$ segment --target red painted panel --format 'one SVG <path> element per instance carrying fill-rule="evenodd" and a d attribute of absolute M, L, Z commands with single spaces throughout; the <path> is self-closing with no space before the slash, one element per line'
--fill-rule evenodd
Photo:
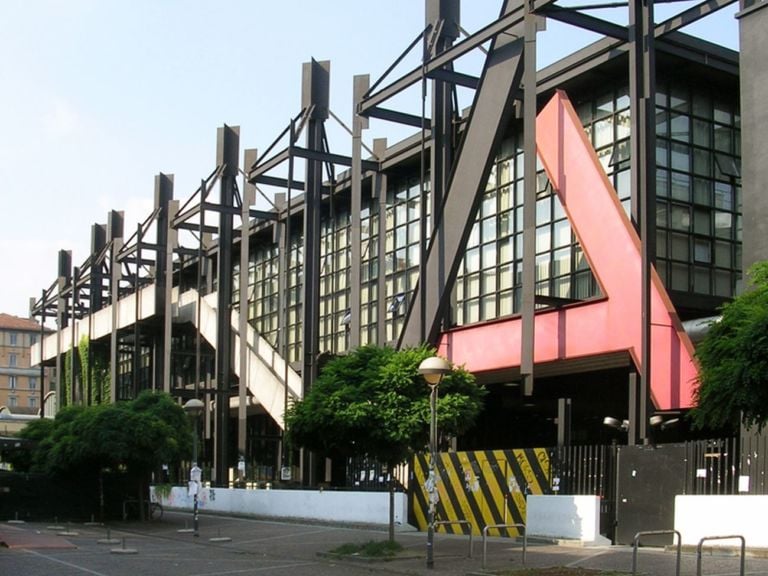
<path fill-rule="evenodd" d="M 641 266 L 640 241 L 603 170 L 567 97 L 559 91 L 537 117 L 537 145 L 540 158 L 565 210 L 606 299 L 536 314 L 534 362 L 539 363 L 625 351 L 629 351 L 641 371 Z M 662 410 L 691 406 L 694 383 L 698 373 L 693 357 L 693 346 L 684 331 L 660 280 L 654 270 L 652 281 L 651 315 L 652 319 L 651 392 L 655 405 Z M 521 326 L 519 318 L 453 331 L 443 337 L 440 348 L 454 361 L 476 372 L 520 366 Z"/>

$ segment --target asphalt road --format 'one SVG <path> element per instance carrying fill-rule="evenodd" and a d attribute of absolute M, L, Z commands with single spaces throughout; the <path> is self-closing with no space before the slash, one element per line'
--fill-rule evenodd
<path fill-rule="evenodd" d="M 61 529 L 47 524 L 0 524 L 0 539 L 9 542 L 10 548 L 0 548 L 0 576 L 155 576 L 218 576 L 281 575 L 302 576 L 394 574 L 421 575 L 433 574 L 464 575 L 482 572 L 482 539 L 474 538 L 473 558 L 468 557 L 468 538 L 441 534 L 436 536 L 434 551 L 435 570 L 428 570 L 425 564 L 426 534 L 398 531 L 397 538 L 407 551 L 403 558 L 388 562 L 368 562 L 361 560 L 338 560 L 324 554 L 341 544 L 386 539 L 385 527 L 361 527 L 317 525 L 206 515 L 200 516 L 200 534 L 197 538 L 187 532 L 178 532 L 192 525 L 188 514 L 166 512 L 162 520 L 149 523 L 117 523 L 109 527 L 112 543 L 99 543 L 108 537 L 104 526 L 70 525 L 62 526 L 69 535 L 60 536 Z M 529 543 L 526 560 L 526 567 L 570 566 L 631 572 L 632 549 L 620 546 L 590 548 Z M 522 568 L 522 545 L 507 539 L 493 538 L 487 544 L 487 571 Z M 670 576 L 675 574 L 675 553 L 645 548 L 639 551 L 638 572 L 650 576 Z M 717 554 L 704 556 L 702 573 L 707 576 L 735 576 L 739 574 L 739 558 L 731 555 Z M 768 575 L 768 558 L 747 557 L 746 575 Z M 681 575 L 696 575 L 696 554 L 684 553 Z"/>

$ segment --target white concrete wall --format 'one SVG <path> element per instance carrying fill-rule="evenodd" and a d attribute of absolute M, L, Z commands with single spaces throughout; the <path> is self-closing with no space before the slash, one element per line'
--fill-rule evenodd
<path fill-rule="evenodd" d="M 710 536 L 741 535 L 745 538 L 747 547 L 768 548 L 768 530 L 766 530 L 766 518 L 768 518 L 768 496 L 748 495 L 714 495 L 710 496 L 682 495 L 675 498 L 675 529 L 679 531 L 684 545 L 697 545 L 701 538 Z M 706 541 L 704 546 L 720 546 L 735 547 L 741 545 L 738 539 L 719 541 Z"/>
<path fill-rule="evenodd" d="M 204 511 L 268 517 L 387 525 L 389 521 L 389 494 L 385 492 L 359 492 L 324 490 L 288 490 L 204 488 L 200 493 L 198 503 L 199 509 Z M 169 508 L 192 510 L 193 497 L 189 495 L 186 487 L 173 487 L 169 495 L 158 498 L 162 505 Z M 403 524 L 407 523 L 407 494 L 395 493 L 395 524 Z"/>
<path fill-rule="evenodd" d="M 529 536 L 538 536 L 576 540 L 593 543 L 610 543 L 600 535 L 600 498 L 596 496 L 540 495 L 528 495 L 527 500 L 527 512 L 526 529 Z"/>

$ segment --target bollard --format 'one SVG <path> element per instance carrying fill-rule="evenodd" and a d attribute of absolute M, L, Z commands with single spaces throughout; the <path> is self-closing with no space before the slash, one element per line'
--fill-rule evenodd
<path fill-rule="evenodd" d="M 701 576 L 702 572 L 702 550 L 704 541 L 736 539 L 740 540 L 740 567 L 739 576 L 745 576 L 745 553 L 746 545 L 744 536 L 740 535 L 725 535 L 723 536 L 710 536 L 701 538 L 697 546 L 697 558 L 696 575 Z"/>
<path fill-rule="evenodd" d="M 111 549 L 109 553 L 118 554 L 136 554 L 139 552 L 135 549 L 126 547 L 126 539 L 124 536 L 122 539 L 122 546 L 119 548 Z"/>
<path fill-rule="evenodd" d="M 676 569 L 675 575 L 680 576 L 681 558 L 681 535 L 679 531 L 675 530 L 655 530 L 651 531 L 642 531 L 637 533 L 634 538 L 633 543 L 632 570 L 632 575 L 634 576 L 637 572 L 637 562 L 638 548 L 641 537 L 647 535 L 673 535 L 677 536 Z"/>
<path fill-rule="evenodd" d="M 209 538 L 210 543 L 211 542 L 229 542 L 233 539 L 229 538 L 231 537 L 221 536 L 221 530 L 219 527 L 218 532 L 218 537 L 215 537 Z"/>
<path fill-rule="evenodd" d="M 524 566 L 526 561 L 527 539 L 527 530 L 525 524 L 519 523 L 514 523 L 512 524 L 506 524 L 486 525 L 483 529 L 482 533 L 483 539 L 482 569 L 485 570 L 486 566 L 487 546 L 487 534 L 489 529 L 508 528 L 515 528 L 522 529 L 523 534 L 522 562 Z"/>
<path fill-rule="evenodd" d="M 119 543 L 119 540 L 111 538 L 111 530 L 108 526 L 106 529 L 106 538 L 98 540 L 97 543 L 102 544 L 115 544 Z"/>

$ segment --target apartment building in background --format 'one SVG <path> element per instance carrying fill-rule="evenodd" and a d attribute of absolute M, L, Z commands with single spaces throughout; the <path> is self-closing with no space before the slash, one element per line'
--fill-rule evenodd
<path fill-rule="evenodd" d="M 46 394 L 50 391 L 52 371 L 47 367 L 42 374 L 39 366 L 31 366 L 30 347 L 40 340 L 41 332 L 40 324 L 31 319 L 19 317 L 0 312 L 0 421 L 7 419 L 7 415 L 39 415 L 41 406 L 45 403 Z"/>

